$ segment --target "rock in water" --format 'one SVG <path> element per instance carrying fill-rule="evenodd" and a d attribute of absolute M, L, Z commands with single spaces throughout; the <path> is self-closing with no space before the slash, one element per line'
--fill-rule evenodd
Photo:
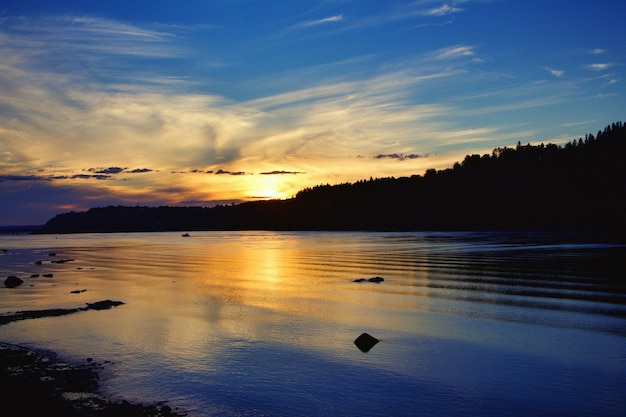
<path fill-rule="evenodd" d="M 87 309 L 94 310 L 103 310 L 125 304 L 123 302 L 119 301 L 103 300 L 105 301 L 100 301 L 93 303 L 87 303 Z"/>
<path fill-rule="evenodd" d="M 354 342 L 354 344 L 363 352 L 367 352 L 376 345 L 379 341 L 379 340 L 372 336 L 367 333 L 362 333 Z"/>
<path fill-rule="evenodd" d="M 379 283 L 384 281 L 384 278 L 383 278 L 379 276 L 374 276 L 376 277 L 368 278 L 358 278 L 352 281 L 359 283 L 364 282 Z"/>
<path fill-rule="evenodd" d="M 9 276 L 4 280 L 4 285 L 8 288 L 14 288 L 22 284 L 23 280 L 15 276 Z"/>

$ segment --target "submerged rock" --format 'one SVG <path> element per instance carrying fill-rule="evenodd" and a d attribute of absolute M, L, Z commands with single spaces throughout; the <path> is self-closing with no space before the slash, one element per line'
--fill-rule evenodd
<path fill-rule="evenodd" d="M 4 285 L 8 288 L 14 288 L 20 285 L 24 282 L 23 280 L 15 276 L 9 276 L 4 280 Z"/>
<path fill-rule="evenodd" d="M 363 333 L 353 342 L 362 352 L 367 352 L 376 345 L 379 341 L 378 339 L 372 336 L 367 333 Z"/>

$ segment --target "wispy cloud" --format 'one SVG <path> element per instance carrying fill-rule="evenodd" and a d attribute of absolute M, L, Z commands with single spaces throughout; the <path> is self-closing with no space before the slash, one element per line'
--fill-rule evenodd
<path fill-rule="evenodd" d="M 355 15 L 347 19 L 341 30 L 358 30 L 392 24 L 398 24 L 404 22 L 409 22 L 411 27 L 430 26 L 433 20 L 437 19 L 457 13 L 464 12 L 463 8 L 457 7 L 457 4 L 467 3 L 467 1 L 444 2 L 437 0 L 425 0 L 427 1 L 391 2 L 385 2 L 381 4 L 376 13 L 359 16 Z M 342 20 L 343 15 L 337 15 L 329 18 L 305 22 L 298 24 L 298 26 L 316 24 L 327 23 L 327 19 L 334 19 L 328 21 L 337 21 Z"/>
<path fill-rule="evenodd" d="M 52 179 L 44 177 L 36 175 L 0 175 L 0 182 L 11 181 L 49 181 Z"/>
<path fill-rule="evenodd" d="M 608 69 L 612 67 L 614 65 L 611 63 L 591 63 L 593 64 L 586 65 L 586 68 L 590 70 L 597 71 L 603 71 Z"/>
<path fill-rule="evenodd" d="M 273 171 L 261 172 L 260 175 L 293 175 L 304 174 L 304 172 L 295 171 L 275 170 Z"/>
<path fill-rule="evenodd" d="M 124 168 L 120 167 L 109 167 L 105 168 L 89 168 L 85 171 L 92 172 L 98 174 L 103 174 L 112 175 L 123 174 L 121 173 L 129 174 L 148 173 L 153 171 L 152 169 L 144 168 L 140 168 L 130 169 L 127 167 Z"/>
<path fill-rule="evenodd" d="M 62 51 L 69 54 L 73 57 L 79 55 L 84 59 L 89 56 L 84 55 L 87 51 L 96 54 L 110 54 L 141 57 L 167 57 L 176 56 L 182 52 L 163 41 L 176 37 L 171 33 L 148 29 L 126 24 L 116 21 L 99 18 L 76 16 L 49 16 L 33 19 L 23 19 L 11 17 L 5 17 L 0 20 L 6 32 L 17 37 L 16 41 L 22 46 L 33 52 L 40 54 L 52 54 Z M 64 58 L 57 55 L 56 59 Z"/>
<path fill-rule="evenodd" d="M 394 153 L 390 154 L 379 154 L 375 156 L 375 159 L 394 159 L 400 161 L 401 161 L 424 158 L 428 157 L 428 154 L 420 155 L 422 154 L 415 154 Z"/>
<path fill-rule="evenodd" d="M 466 45 L 458 45 L 454 46 L 440 49 L 433 54 L 434 59 L 442 60 L 449 59 L 455 59 L 460 58 L 471 57 L 475 56 L 474 47 Z"/>
<path fill-rule="evenodd" d="M 246 172 L 242 171 L 231 171 L 222 169 L 218 169 L 215 173 L 217 175 L 232 175 L 234 176 L 247 175 Z"/>
<path fill-rule="evenodd" d="M 557 77 L 561 77 L 563 76 L 565 72 L 563 70 L 559 70 L 548 67 L 544 67 L 544 69 L 554 76 Z"/>
<path fill-rule="evenodd" d="M 296 24 L 291 27 L 295 28 L 300 27 L 309 27 L 323 25 L 325 24 L 339 22 L 343 20 L 344 18 L 343 14 L 339 14 L 315 20 L 307 21 Z"/>
<path fill-rule="evenodd" d="M 56 175 L 48 177 L 55 180 L 93 180 L 91 179 L 100 180 L 108 180 L 113 178 L 113 175 L 103 174 L 75 174 L 71 175 Z"/>
<path fill-rule="evenodd" d="M 88 171 L 93 172 L 100 174 L 118 174 L 124 171 L 127 168 L 114 167 L 111 167 L 107 168 L 92 168 L 88 169 Z"/>
<path fill-rule="evenodd" d="M 438 7 L 430 9 L 424 12 L 424 14 L 432 16 L 443 16 L 463 11 L 463 9 L 459 8 L 456 7 L 446 3 Z"/>

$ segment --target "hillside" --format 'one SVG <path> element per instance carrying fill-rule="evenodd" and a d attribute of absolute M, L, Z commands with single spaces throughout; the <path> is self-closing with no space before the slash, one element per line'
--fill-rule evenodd
<path fill-rule="evenodd" d="M 541 231 L 626 231 L 626 126 L 617 121 L 595 135 L 590 134 L 563 145 L 518 145 L 514 148 L 496 148 L 491 154 L 466 156 L 464 160 L 445 170 L 429 170 L 422 176 L 372 179 L 337 185 L 321 185 L 302 190 L 293 199 L 251 202 L 232 206 L 202 207 L 116 207 L 94 208 L 86 212 L 61 214 L 48 221 L 40 232 L 56 233 L 138 231 L 267 229 L 272 230 L 518 230 Z"/>

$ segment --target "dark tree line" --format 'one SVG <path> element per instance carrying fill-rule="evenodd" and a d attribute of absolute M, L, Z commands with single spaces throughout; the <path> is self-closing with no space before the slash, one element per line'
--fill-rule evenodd
<path fill-rule="evenodd" d="M 293 199 L 251 202 L 232 206 L 201 207 L 117 207 L 95 208 L 86 212 L 61 214 L 50 220 L 42 230 L 48 233 L 179 230 L 231 230 L 254 229 L 289 230 L 524 230 L 547 231 L 626 231 L 626 126 L 617 121 L 595 135 L 590 134 L 561 146 L 552 144 L 531 145 L 518 143 L 515 148 L 495 148 L 491 154 L 466 156 L 464 160 L 445 170 L 427 170 L 425 174 L 399 178 L 379 178 L 335 185 L 321 185 L 301 190 Z"/>

